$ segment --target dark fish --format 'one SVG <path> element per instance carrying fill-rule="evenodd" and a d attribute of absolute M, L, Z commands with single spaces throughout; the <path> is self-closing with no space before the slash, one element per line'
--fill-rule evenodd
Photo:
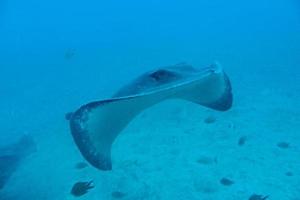
<path fill-rule="evenodd" d="M 216 118 L 213 116 L 208 116 L 208 117 L 204 119 L 204 122 L 207 124 L 211 124 L 215 122 L 216 122 Z"/>
<path fill-rule="evenodd" d="M 73 186 L 71 190 L 71 194 L 77 197 L 81 196 L 87 193 L 89 189 L 90 189 L 94 188 L 93 181 L 88 181 L 90 182 L 76 182 Z"/>
<path fill-rule="evenodd" d="M 88 165 L 84 162 L 78 162 L 75 166 L 76 169 L 82 169 L 87 167 Z"/>
<path fill-rule="evenodd" d="M 238 143 L 239 146 L 243 146 L 246 142 L 247 138 L 246 136 L 243 136 L 239 138 Z"/>
<path fill-rule="evenodd" d="M 234 182 L 234 181 L 231 180 L 227 178 L 222 178 L 220 181 L 221 184 L 225 186 L 229 186 L 235 183 Z"/>
<path fill-rule="evenodd" d="M 277 145 L 279 148 L 286 149 L 290 147 L 290 144 L 286 142 L 281 142 L 277 143 Z"/>
<path fill-rule="evenodd" d="M 64 56 L 65 59 L 68 60 L 72 59 L 75 55 L 76 53 L 76 49 L 72 48 L 68 49 L 67 49 Z"/>
<path fill-rule="evenodd" d="M 266 196 L 254 194 L 250 196 L 248 200 L 265 200 L 270 196 Z"/>
<path fill-rule="evenodd" d="M 118 191 L 115 191 L 111 193 L 111 196 L 116 199 L 120 199 L 126 196 L 126 194 L 122 192 Z"/>

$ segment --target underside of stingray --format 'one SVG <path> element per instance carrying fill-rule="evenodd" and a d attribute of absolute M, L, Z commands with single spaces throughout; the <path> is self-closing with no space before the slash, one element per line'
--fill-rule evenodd
<path fill-rule="evenodd" d="M 87 161 L 95 167 L 101 170 L 112 170 L 111 155 L 111 148 L 115 139 L 119 134 L 135 116 L 147 108 L 162 101 L 175 98 L 187 100 L 206 107 L 221 111 L 226 111 L 232 106 L 232 96 L 231 87 L 229 79 L 221 67 L 217 63 L 206 68 L 198 69 L 186 64 L 179 64 L 177 65 L 160 68 L 156 70 L 148 72 L 140 76 L 127 85 L 121 88 L 112 98 L 93 102 L 84 105 L 74 112 L 70 118 L 70 127 L 74 140 L 80 151 Z"/>

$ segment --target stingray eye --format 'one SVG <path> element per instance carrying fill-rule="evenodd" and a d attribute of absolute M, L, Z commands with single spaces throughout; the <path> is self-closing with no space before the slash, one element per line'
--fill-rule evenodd
<path fill-rule="evenodd" d="M 172 77 L 172 73 L 168 72 L 170 71 L 164 70 L 160 69 L 162 70 L 158 70 L 156 71 L 151 73 L 150 76 L 152 78 L 156 80 L 157 81 L 165 80 L 171 77 Z"/>

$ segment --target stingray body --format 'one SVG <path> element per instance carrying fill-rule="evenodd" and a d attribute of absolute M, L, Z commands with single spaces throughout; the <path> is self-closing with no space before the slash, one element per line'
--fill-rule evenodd
<path fill-rule="evenodd" d="M 134 80 L 129 84 L 120 89 L 112 98 L 93 102 L 84 105 L 72 114 L 70 121 L 70 127 L 74 140 L 82 154 L 90 164 L 101 170 L 112 170 L 111 155 L 111 147 L 114 141 L 117 136 L 135 116 L 145 109 L 164 100 L 177 98 L 189 101 L 217 110 L 224 111 L 229 109 L 232 104 L 232 95 L 230 82 L 227 76 L 219 65 L 215 64 L 202 69 L 198 69 L 186 64 L 180 64 L 172 66 L 165 67 L 146 73 Z"/>
<path fill-rule="evenodd" d="M 0 148 L 0 190 L 4 187 L 8 180 L 11 176 L 17 169 L 23 159 L 35 151 L 36 149 L 35 143 L 31 137 L 27 135 L 24 135 L 17 143 L 13 144 L 3 147 Z"/>

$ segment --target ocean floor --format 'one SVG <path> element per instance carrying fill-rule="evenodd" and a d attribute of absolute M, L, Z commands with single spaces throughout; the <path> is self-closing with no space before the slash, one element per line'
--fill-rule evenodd
<path fill-rule="evenodd" d="M 80 162 L 86 162 L 79 152 L 72 139 L 67 122 L 64 118 L 65 109 L 51 113 L 51 123 L 34 123 L 35 131 L 34 137 L 37 143 L 37 151 L 25 160 L 9 180 L 7 184 L 0 192 L 0 200 L 22 200 L 26 199 L 35 200 L 91 200 L 114 199 L 135 200 L 140 199 L 149 200 L 164 199 L 215 200 L 247 200 L 254 194 L 268 196 L 267 200 L 300 200 L 300 86 L 294 85 L 292 89 L 287 86 L 278 87 L 278 83 L 265 84 L 256 80 L 251 82 L 247 79 L 241 80 L 234 73 L 232 77 L 234 98 L 234 104 L 231 110 L 226 112 L 217 112 L 188 102 L 177 100 L 166 101 L 147 110 L 134 119 L 116 140 L 113 146 L 113 170 L 107 172 L 98 170 L 89 165 L 80 169 L 75 166 Z M 72 186 L 79 181 L 92 181 L 95 187 L 91 189 L 84 195 L 77 197 L 70 194 Z"/>

